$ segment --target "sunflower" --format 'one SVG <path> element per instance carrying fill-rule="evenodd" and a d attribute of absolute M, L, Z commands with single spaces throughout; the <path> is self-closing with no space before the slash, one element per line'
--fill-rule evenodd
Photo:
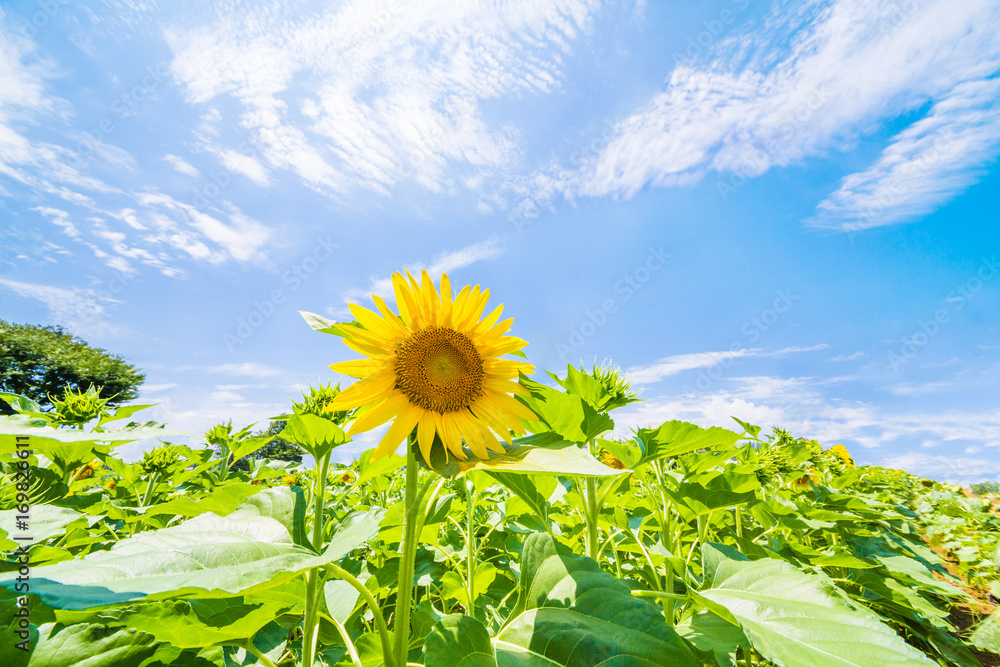
<path fill-rule="evenodd" d="M 442 275 L 439 294 L 426 271 L 422 272 L 420 284 L 407 270 L 405 277 L 398 272 L 391 277 L 400 314 L 393 313 L 379 296 L 372 296 L 381 315 L 353 303 L 350 308 L 360 326 L 341 326 L 346 345 L 369 358 L 331 364 L 333 371 L 361 379 L 338 394 L 326 409 L 341 410 L 363 406 L 349 431 L 350 435 L 367 431 L 395 419 L 373 454 L 372 461 L 391 455 L 416 427 L 418 445 L 425 461 L 429 461 L 435 438 L 439 438 L 447 452 L 464 461 L 463 439 L 476 458 L 487 459 L 490 451 L 504 452 L 493 433 L 511 443 L 511 431 L 523 434 L 520 418 L 533 421 L 538 417 L 509 394 L 531 395 L 526 388 L 512 381 L 520 372 L 533 373 L 531 363 L 498 358 L 528 345 L 521 339 L 503 335 L 510 329 L 512 318 L 498 323 L 503 308 L 502 304 L 481 320 L 490 291 L 468 286 L 453 298 L 447 275 Z"/>

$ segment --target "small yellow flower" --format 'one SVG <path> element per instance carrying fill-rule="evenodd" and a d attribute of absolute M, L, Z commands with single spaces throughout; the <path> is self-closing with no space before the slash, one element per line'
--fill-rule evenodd
<path fill-rule="evenodd" d="M 804 489 L 811 488 L 812 484 L 813 484 L 817 481 L 817 477 L 812 474 L 808 474 L 799 478 L 792 483 L 795 488 Z"/>
<path fill-rule="evenodd" d="M 294 476 L 284 476 L 281 480 L 283 484 L 287 485 L 291 485 L 295 483 L 295 481 L 296 481 Z"/>
<path fill-rule="evenodd" d="M 848 450 L 842 444 L 838 444 L 830 448 L 830 452 L 838 456 L 842 461 L 845 467 L 849 468 L 854 467 L 854 462 Z"/>

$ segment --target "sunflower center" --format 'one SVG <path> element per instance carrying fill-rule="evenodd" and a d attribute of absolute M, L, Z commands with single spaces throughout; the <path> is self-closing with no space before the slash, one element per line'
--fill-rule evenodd
<path fill-rule="evenodd" d="M 484 375 L 483 360 L 470 338 L 452 329 L 433 326 L 414 333 L 398 346 L 396 367 L 397 385 L 412 403 L 429 410 L 444 413 L 466 408 L 481 394 Z"/>

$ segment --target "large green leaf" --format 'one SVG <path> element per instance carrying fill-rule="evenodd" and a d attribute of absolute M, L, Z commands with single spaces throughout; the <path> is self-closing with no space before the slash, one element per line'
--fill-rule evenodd
<path fill-rule="evenodd" d="M 18 527 L 18 516 L 25 516 L 17 510 L 0 511 L 0 528 L 12 537 L 30 537 L 31 541 L 18 539 L 17 543 L 27 547 L 41 543 L 53 536 L 61 534 L 66 526 L 84 515 L 72 509 L 48 505 L 32 506 L 26 520 L 21 520 L 27 527 L 23 530 Z"/>
<path fill-rule="evenodd" d="M 297 486 L 281 486 L 267 489 L 249 497 L 243 505 L 237 511 L 238 515 L 248 514 L 254 516 L 268 517 L 279 521 L 289 532 L 294 543 L 301 546 L 306 546 L 310 545 L 306 532 L 306 501 L 303 489 Z M 236 518 L 235 514 L 229 518 Z"/>
<path fill-rule="evenodd" d="M 46 623 L 38 627 L 39 637 L 27 663 L 27 667 L 137 667 L 157 653 L 158 643 L 154 636 L 122 627 L 109 628 L 105 625 L 83 623 L 68 625 Z M 4 665 L 15 665 L 4 661 Z"/>
<path fill-rule="evenodd" d="M 447 454 L 444 447 L 436 446 L 432 449 L 431 460 L 427 465 L 441 475 L 449 478 L 463 475 L 472 470 L 481 470 L 514 473 L 546 473 L 573 476 L 595 477 L 620 475 L 631 471 L 615 469 L 604 465 L 585 450 L 570 442 L 562 441 L 559 445 L 549 442 L 543 447 L 529 444 L 530 438 L 512 440 L 512 445 L 500 440 L 504 453 L 490 452 L 487 460 L 478 459 L 465 447 L 467 459 L 463 461 Z"/>
<path fill-rule="evenodd" d="M 773 559 L 754 561 L 726 560 L 718 564 L 712 587 L 694 594 L 706 607 L 740 626 L 754 648 L 766 658 L 785 667 L 808 665 L 812 667 L 913 667 L 934 665 L 921 652 L 907 645 L 893 630 L 865 611 L 849 607 L 833 589 L 833 585 L 817 576 L 804 573 L 787 562 Z"/>
<path fill-rule="evenodd" d="M 979 649 L 985 651 L 1000 654 L 1000 612 L 994 612 L 977 626 L 970 639 L 971 643 Z"/>
<path fill-rule="evenodd" d="M 105 415 L 100 419 L 97 425 L 99 428 L 105 424 L 130 417 L 135 413 L 147 408 L 155 406 L 157 404 L 140 404 L 138 405 L 127 405 L 117 407 L 113 413 Z"/>
<path fill-rule="evenodd" d="M 337 560 L 375 535 L 383 511 L 374 510 L 365 514 L 355 514 L 343 524 L 324 553 L 320 555 L 294 544 L 286 527 L 274 519 L 241 514 L 235 519 L 207 513 L 172 527 L 142 533 L 117 543 L 108 551 L 95 552 L 82 559 L 35 568 L 32 573 L 32 591 L 51 607 L 63 609 L 83 609 L 141 600 L 151 601 L 185 597 L 203 598 L 228 597 L 244 592 L 256 592 L 280 585 L 304 570 Z M 16 573 L 0 574 L 0 587 L 14 588 Z"/>
<path fill-rule="evenodd" d="M 294 415 L 287 420 L 285 428 L 278 434 L 280 438 L 299 445 L 313 456 L 317 461 L 333 449 L 347 442 L 348 438 L 341 428 L 330 420 L 308 413 Z"/>
<path fill-rule="evenodd" d="M 548 427 L 542 429 L 532 428 L 536 433 L 547 429 L 574 443 L 583 443 L 595 438 L 601 434 L 614 428 L 614 422 L 607 415 L 597 411 L 584 398 L 560 391 L 529 379 L 522 374 L 519 382 L 531 392 L 531 398 L 520 397 L 522 401 L 528 405 L 538 416 L 541 423 Z"/>
<path fill-rule="evenodd" d="M 720 427 L 703 428 L 691 423 L 675 420 L 663 424 L 655 429 L 639 429 L 635 435 L 644 447 L 644 454 L 639 463 L 644 463 L 659 459 L 675 457 L 702 449 L 710 450 L 732 448 L 741 437 L 734 432 Z"/>
<path fill-rule="evenodd" d="M 109 615 L 116 622 L 153 636 L 157 639 L 181 648 L 194 648 L 235 641 L 243 642 L 277 617 L 286 607 L 279 603 L 266 603 L 248 604 L 238 598 L 225 599 L 168 601 L 143 605 L 113 612 Z"/>
<path fill-rule="evenodd" d="M 497 663 L 489 634 L 485 626 L 479 620 L 464 615 L 454 614 L 443 617 L 434 627 L 424 642 L 425 662 L 426 667 L 496 667 Z"/>
<path fill-rule="evenodd" d="M 191 435 L 187 432 L 157 428 L 141 428 L 114 430 L 103 432 L 87 432 L 74 429 L 58 429 L 42 425 L 42 420 L 25 419 L 18 415 L 0 417 L 0 453 L 16 451 L 17 436 L 28 436 L 32 449 L 58 451 L 59 445 L 91 443 L 108 443 L 121 444 L 148 438 L 154 438 Z"/>
<path fill-rule="evenodd" d="M 151 516 L 163 514 L 178 515 L 192 517 L 211 512 L 221 515 L 226 515 L 233 511 L 259 490 L 255 487 L 245 483 L 235 483 L 217 487 L 209 493 L 194 499 L 185 495 L 176 496 L 167 502 L 155 505 L 144 510 L 144 514 Z"/>
<path fill-rule="evenodd" d="M 676 626 L 677 632 L 699 650 L 713 653 L 719 665 L 734 665 L 734 657 L 737 650 L 742 647 L 749 647 L 749 643 L 741 629 L 712 612 L 704 611 L 695 614 Z"/>
<path fill-rule="evenodd" d="M 558 482 L 554 477 L 548 476 L 519 474 L 497 470 L 491 470 L 486 473 L 502 484 L 524 502 L 534 516 L 543 522 L 546 530 L 551 530 L 548 515 L 549 506 L 548 499 L 554 491 Z M 544 484 L 545 488 L 539 488 Z M 507 515 L 511 516 L 509 510 Z"/>
<path fill-rule="evenodd" d="M 631 588 L 604 571 L 592 559 L 567 553 L 548 535 L 534 534 L 525 542 L 520 589 L 521 596 L 514 613 L 525 610 L 498 633 L 495 645 L 499 664 L 550 664 L 585 667 L 602 664 L 683 666 L 702 664 L 690 647 L 665 621 L 659 608 L 650 602 L 631 596 Z"/>

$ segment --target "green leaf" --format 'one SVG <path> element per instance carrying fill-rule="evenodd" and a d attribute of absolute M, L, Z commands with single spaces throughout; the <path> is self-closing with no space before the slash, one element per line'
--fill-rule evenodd
<path fill-rule="evenodd" d="M 257 592 L 278 586 L 297 576 L 299 572 L 339 559 L 375 535 L 383 511 L 374 510 L 365 514 L 355 514 L 343 523 L 322 555 L 293 544 L 287 529 L 275 519 L 242 515 L 236 520 L 207 513 L 172 527 L 142 533 L 117 543 L 111 550 L 92 553 L 81 560 L 68 561 L 32 569 L 32 592 L 38 594 L 47 605 L 59 609 L 83 609 L 140 600 L 153 601 L 181 597 L 210 598 L 232 597 L 243 592 Z M 16 583 L 15 573 L 0 574 L 0 586 L 13 589 Z"/>
<path fill-rule="evenodd" d="M 977 626 L 970 639 L 971 643 L 980 650 L 1000 654 L 1000 612 L 994 612 Z"/>
<path fill-rule="evenodd" d="M 0 453 L 16 451 L 17 436 L 29 436 L 32 449 L 59 452 L 59 445 L 104 443 L 119 444 L 150 438 L 181 436 L 190 436 L 187 432 L 150 427 L 100 432 L 86 432 L 74 429 L 58 429 L 40 425 L 40 420 L 26 419 L 19 415 L 0 416 Z"/>
<path fill-rule="evenodd" d="M 346 622 L 355 608 L 360 595 L 359 591 L 346 581 L 338 579 L 334 579 L 326 582 L 324 586 L 324 596 L 330 616 L 342 624 Z"/>
<path fill-rule="evenodd" d="M 11 408 L 20 413 L 40 413 L 42 410 L 41 406 L 33 400 L 25 396 L 10 392 L 0 392 L 0 399 L 6 402 Z"/>
<path fill-rule="evenodd" d="M 24 514 L 16 510 L 0 511 L 0 528 L 10 536 L 25 537 L 30 537 L 31 540 L 16 541 L 26 547 L 41 543 L 56 535 L 62 534 L 66 526 L 85 515 L 71 509 L 49 505 L 37 505 L 30 508 L 27 521 L 28 530 L 21 530 L 17 528 L 18 517 Z"/>
<path fill-rule="evenodd" d="M 375 448 L 364 451 L 359 458 L 359 466 L 360 474 L 358 483 L 362 484 L 376 477 L 390 473 L 405 465 L 406 461 L 406 457 L 395 454 L 380 459 L 371 463 L 371 458 L 374 453 Z"/>
<path fill-rule="evenodd" d="M 495 644 L 499 664 L 515 664 L 517 652 L 511 646 L 542 656 L 552 664 L 586 667 L 601 664 L 680 666 L 701 664 L 690 647 L 665 621 L 658 607 L 647 601 L 632 596 L 630 588 L 604 571 L 590 558 L 565 553 L 549 535 L 534 534 L 526 541 L 522 559 L 521 596 L 514 612 L 525 610 L 498 633 Z M 547 664 L 532 656 L 530 664 Z"/>
<path fill-rule="evenodd" d="M 293 415 L 287 421 L 285 427 L 277 436 L 300 446 L 312 455 L 317 460 L 322 458 L 333 449 L 347 442 L 348 438 L 341 428 L 328 419 L 307 413 Z"/>
<path fill-rule="evenodd" d="M 739 624 L 754 648 L 766 658 L 780 665 L 809 665 L 813 667 L 885 667 L 913 667 L 934 665 L 921 652 L 909 646 L 890 628 L 865 611 L 849 607 L 833 589 L 833 584 L 817 576 L 806 574 L 785 561 L 765 559 L 756 561 L 727 560 L 718 565 L 712 588 L 692 593 L 707 608 L 725 618 Z"/>
<path fill-rule="evenodd" d="M 561 448 L 554 446 L 538 447 L 524 444 L 523 439 L 514 439 L 511 445 L 500 441 L 505 453 L 490 452 L 487 460 L 478 459 L 465 447 L 466 460 L 462 461 L 447 453 L 443 447 L 433 447 L 429 467 L 444 477 L 459 477 L 472 470 L 483 470 L 516 473 L 546 473 L 573 476 L 595 477 L 620 475 L 631 471 L 611 468 L 601 463 L 585 450 L 569 442 L 564 442 Z"/>
<path fill-rule="evenodd" d="M 325 333 L 343 336 L 337 329 L 337 322 L 317 314 L 300 310 L 299 313 L 310 327 L 317 332 Z"/>
<path fill-rule="evenodd" d="M 892 573 L 927 589 L 942 595 L 954 597 L 964 597 L 967 595 L 962 590 L 948 583 L 938 580 L 929 569 L 917 560 L 906 556 L 879 556 L 874 557 L 880 562 Z"/>
<path fill-rule="evenodd" d="M 676 626 L 677 632 L 699 650 L 706 652 L 712 652 L 720 665 L 734 665 L 733 655 L 740 647 L 749 648 L 749 643 L 741 628 L 713 613 L 704 611 L 695 614 Z"/>
<path fill-rule="evenodd" d="M 496 667 L 497 665 L 490 636 L 485 626 L 475 618 L 458 614 L 444 616 L 434 627 L 424 642 L 425 663 L 426 667 Z"/>
<path fill-rule="evenodd" d="M 259 490 L 255 487 L 245 483 L 235 483 L 215 488 L 210 492 L 194 499 L 189 496 L 177 496 L 166 502 L 149 507 L 144 513 L 149 516 L 164 514 L 192 517 L 211 512 L 223 516 L 232 512 Z"/>
<path fill-rule="evenodd" d="M 598 412 L 585 400 L 578 396 L 562 392 L 537 382 L 528 379 L 521 373 L 520 383 L 531 391 L 531 398 L 518 397 L 538 415 L 540 420 L 547 428 L 535 430 L 539 432 L 546 430 L 551 431 L 574 443 L 585 443 L 605 432 L 614 428 L 614 422 L 605 414 Z"/>
<path fill-rule="evenodd" d="M 130 417 L 135 413 L 147 408 L 153 407 L 157 404 L 147 404 L 143 405 L 132 405 L 120 406 L 116 408 L 113 414 L 106 414 L 102 416 L 97 425 L 99 427 L 109 422 L 116 421 Z"/>
<path fill-rule="evenodd" d="M 729 430 L 718 427 L 703 428 L 691 423 L 675 420 L 663 424 L 655 429 L 639 429 L 635 434 L 646 450 L 639 464 L 656 460 L 675 457 L 699 450 L 727 449 L 733 447 L 741 436 Z"/>
<path fill-rule="evenodd" d="M 311 544 L 306 533 L 306 501 L 303 489 L 297 486 L 281 486 L 267 489 L 249 497 L 243 505 L 230 518 L 237 519 L 237 514 L 266 517 L 279 521 L 288 531 L 292 538 L 293 543 L 303 547 Z"/>
<path fill-rule="evenodd" d="M 562 380 L 549 373 L 567 392 L 583 399 L 596 410 L 600 411 L 611 396 L 603 385 L 590 374 L 576 368 L 572 364 L 568 364 L 566 380 Z"/>
<path fill-rule="evenodd" d="M 546 530 L 550 530 L 550 522 L 548 516 L 549 505 L 548 499 L 555 490 L 558 482 L 553 476 L 519 474 L 495 470 L 488 470 L 487 474 L 502 484 L 526 504 L 532 513 L 544 523 Z M 545 489 L 540 488 L 544 483 Z"/>
<path fill-rule="evenodd" d="M 281 613 L 286 607 L 279 603 L 246 604 L 239 598 L 216 600 L 171 601 L 148 604 L 118 612 L 112 612 L 110 616 L 129 627 L 151 635 L 157 639 L 181 648 L 197 648 L 225 642 L 237 641 L 241 643 L 256 633 Z"/>
<path fill-rule="evenodd" d="M 120 627 L 109 627 L 105 625 L 84 623 L 69 625 L 46 623 L 38 627 L 38 642 L 28 662 L 28 667 L 138 667 L 157 652 L 157 640 L 151 635 Z"/>

